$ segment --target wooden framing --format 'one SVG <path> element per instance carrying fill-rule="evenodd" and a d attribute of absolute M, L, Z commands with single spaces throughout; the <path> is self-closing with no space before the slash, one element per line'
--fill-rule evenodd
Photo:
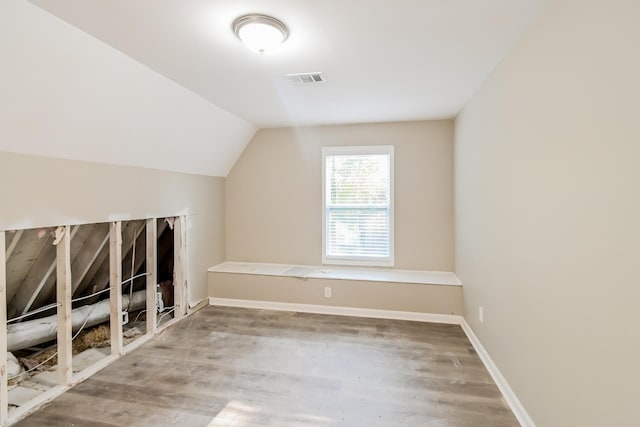
<path fill-rule="evenodd" d="M 146 290 L 147 294 L 146 309 L 146 331 L 147 335 L 156 333 L 157 327 L 156 289 L 157 283 L 157 220 L 155 218 L 146 220 L 146 270 L 147 274 L 146 281 Z"/>
<path fill-rule="evenodd" d="M 119 221 L 110 224 L 110 300 L 111 314 L 110 318 L 111 346 L 111 355 L 123 355 L 122 304 L 122 223 Z"/>
<path fill-rule="evenodd" d="M 59 385 L 66 385 L 71 383 L 72 379 L 72 331 L 71 296 L 72 292 L 71 281 L 71 266 L 70 243 L 71 239 L 70 226 L 59 227 L 56 231 L 56 267 L 57 287 L 56 291 L 58 308 L 57 309 L 57 343 L 58 359 L 57 363 L 58 381 Z"/>
<path fill-rule="evenodd" d="M 157 218 L 146 219 L 146 249 L 141 262 L 146 261 L 147 268 L 146 289 L 146 335 L 125 347 L 123 343 L 122 267 L 123 263 L 123 227 L 120 221 L 110 223 L 107 236 L 101 233 L 91 239 L 90 247 L 84 246 L 80 249 L 89 249 L 86 254 L 79 250 L 72 252 L 71 241 L 79 226 L 61 226 L 56 229 L 54 244 L 55 254 L 51 253 L 34 267 L 36 271 L 30 273 L 34 280 L 29 287 L 33 294 L 19 295 L 22 302 L 18 312 L 26 312 L 35 304 L 39 294 L 46 288 L 52 291 L 55 279 L 57 309 L 58 385 L 43 393 L 31 401 L 8 413 L 7 332 L 7 318 L 8 314 L 6 269 L 9 256 L 20 249 L 17 246 L 25 231 L 21 229 L 12 235 L 0 230 L 0 426 L 3 427 L 18 420 L 59 394 L 151 339 L 161 330 L 192 314 L 188 306 L 186 244 L 186 216 L 175 217 L 174 231 L 174 318 L 158 328 L 157 304 L 158 232 L 168 225 L 162 223 L 159 227 Z M 72 300 L 74 292 L 79 290 L 83 278 L 87 276 L 99 260 L 100 249 L 109 241 L 109 276 L 111 355 L 80 373 L 73 375 L 72 350 L 73 331 L 72 326 Z M 76 275 L 72 275 L 71 264 L 77 260 L 79 266 Z"/>
<path fill-rule="evenodd" d="M 8 413 L 8 386 L 7 363 L 7 322 L 6 277 L 6 268 L 5 235 L 5 231 L 0 231 L 0 321 L 0 425 L 4 427 L 7 423 Z"/>
<path fill-rule="evenodd" d="M 187 314 L 187 303 L 188 297 L 187 293 L 186 272 L 186 252 L 185 248 L 186 232 L 186 216 L 175 217 L 174 228 L 174 315 L 174 319 L 178 319 Z"/>

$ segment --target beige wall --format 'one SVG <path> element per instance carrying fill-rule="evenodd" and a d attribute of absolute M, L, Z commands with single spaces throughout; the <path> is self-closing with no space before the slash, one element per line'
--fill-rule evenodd
<path fill-rule="evenodd" d="M 638 319 L 640 303 L 640 125 L 638 103 L 640 96 L 640 24 L 640 2 L 633 0 L 596 1 L 572 0 L 555 2 L 465 108 L 456 121 L 456 272 L 463 282 L 468 321 L 538 426 L 640 426 L 639 381 L 640 329 Z M 484 306 L 484 324 L 478 321 L 478 306 Z"/>
<path fill-rule="evenodd" d="M 299 304 L 323 305 L 356 308 L 452 315 L 459 315 L 463 314 L 462 287 L 405 283 L 373 282 L 350 280 L 308 279 L 291 277 L 220 273 L 209 272 L 210 297 L 281 302 Z M 333 290 L 331 298 L 324 298 L 324 287 L 329 287 Z"/>
<path fill-rule="evenodd" d="M 265 129 L 258 131 L 229 174 L 226 181 L 226 210 L 227 260 L 237 261 L 265 262 L 321 265 L 322 206 L 321 193 L 321 147 L 352 145 L 395 145 L 395 267 L 399 269 L 418 269 L 451 271 L 453 267 L 453 197 L 452 193 L 453 121 L 433 121 L 299 128 Z"/>
<path fill-rule="evenodd" d="M 86 162 L 62 160 L 0 152 L 0 230 L 41 227 L 180 215 L 188 215 L 187 245 L 189 269 L 190 302 L 194 303 L 208 296 L 206 269 L 224 260 L 224 179 L 131 167 L 106 165 Z"/>

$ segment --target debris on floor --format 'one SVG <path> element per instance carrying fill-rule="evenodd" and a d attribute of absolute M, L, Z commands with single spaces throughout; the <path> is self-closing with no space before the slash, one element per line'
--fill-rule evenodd
<path fill-rule="evenodd" d="M 131 327 L 133 328 L 128 329 L 123 332 L 123 337 L 128 339 L 131 338 L 135 338 L 143 335 L 144 334 L 141 330 L 136 327 Z"/>

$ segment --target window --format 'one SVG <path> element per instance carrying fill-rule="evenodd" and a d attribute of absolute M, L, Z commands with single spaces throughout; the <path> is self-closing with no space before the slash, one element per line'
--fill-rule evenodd
<path fill-rule="evenodd" d="M 393 266 L 393 146 L 361 146 L 359 147 L 326 147 L 322 149 L 323 159 L 323 263 L 330 264 Z"/>

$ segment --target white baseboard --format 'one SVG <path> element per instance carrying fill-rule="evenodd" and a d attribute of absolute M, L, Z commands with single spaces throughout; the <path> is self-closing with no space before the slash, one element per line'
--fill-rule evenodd
<path fill-rule="evenodd" d="M 461 324 L 463 320 L 463 316 L 400 311 L 358 308 L 338 306 L 332 306 L 264 301 L 220 298 L 210 297 L 209 300 L 210 305 L 233 307 L 261 309 L 321 314 L 389 319 L 427 322 L 451 324 Z"/>
<path fill-rule="evenodd" d="M 507 403 L 522 427 L 537 427 L 491 358 L 488 353 L 466 321 L 463 316 L 385 310 L 305 304 L 274 302 L 268 301 L 233 299 L 210 297 L 209 301 L 210 305 L 232 307 L 262 309 L 281 311 L 290 311 L 308 313 L 336 315 L 401 320 L 454 324 L 460 325 L 477 353 L 504 397 Z"/>
<path fill-rule="evenodd" d="M 463 319 L 461 325 L 465 333 L 501 392 L 507 403 L 522 427 L 536 427 L 534 422 L 500 371 L 467 322 Z"/>

